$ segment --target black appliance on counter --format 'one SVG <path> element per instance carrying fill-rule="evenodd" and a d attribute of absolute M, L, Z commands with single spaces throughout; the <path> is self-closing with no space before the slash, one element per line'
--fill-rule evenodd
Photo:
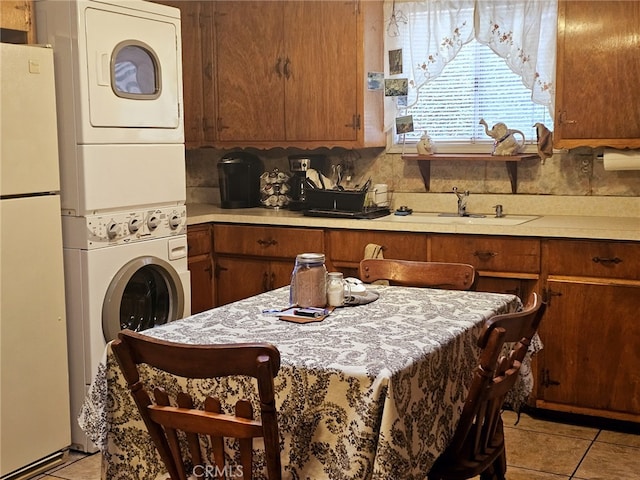
<path fill-rule="evenodd" d="M 260 177 L 264 170 L 263 162 L 255 155 L 245 152 L 232 152 L 223 156 L 219 161 L 217 165 L 219 177 L 221 204 L 221 208 L 248 208 L 260 206 Z"/>
<path fill-rule="evenodd" d="M 327 158 L 323 155 L 302 155 L 291 155 L 288 157 L 291 175 L 289 182 L 291 190 L 289 194 L 291 198 L 289 205 L 289 210 L 304 210 L 306 207 L 307 199 L 306 191 L 310 187 L 307 181 L 307 171 L 310 169 L 316 170 L 321 175 L 326 168 Z"/>

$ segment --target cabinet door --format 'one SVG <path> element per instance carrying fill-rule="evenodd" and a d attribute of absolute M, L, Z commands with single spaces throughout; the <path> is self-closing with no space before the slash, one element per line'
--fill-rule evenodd
<path fill-rule="evenodd" d="M 273 261 L 261 260 L 239 257 L 223 257 L 216 258 L 217 306 L 222 305 L 278 288 L 289 285 L 294 263 L 293 261 Z"/>
<path fill-rule="evenodd" d="M 640 21 L 640 2 L 620 1 L 578 1 L 559 1 L 556 103 L 554 142 L 555 148 L 571 148 L 579 146 L 608 146 L 620 148 L 640 148 L 640 116 L 637 109 L 640 104 L 640 89 L 637 82 L 640 77 L 640 63 L 637 58 L 640 47 L 640 37 L 637 32 Z"/>
<path fill-rule="evenodd" d="M 564 405 L 564 410 L 582 413 L 601 413 L 605 416 L 612 416 L 611 412 L 640 415 L 640 323 L 636 320 L 640 307 L 640 286 L 594 284 L 550 280 L 547 284 L 550 295 L 549 303 L 540 328 L 540 335 L 544 344 L 539 363 L 542 372 L 538 377 L 538 398 L 547 403 Z"/>
<path fill-rule="evenodd" d="M 187 147 L 198 147 L 213 139 L 213 95 L 210 90 L 206 96 L 205 92 L 212 82 L 211 75 L 212 64 L 211 47 L 211 6 L 210 2 L 171 0 L 155 0 L 159 3 L 179 8 L 181 12 L 183 89 L 185 142 Z"/>
<path fill-rule="evenodd" d="M 284 10 L 285 96 L 286 136 L 289 141 L 311 141 L 316 140 L 353 141 L 357 140 L 356 117 L 358 110 L 357 98 L 358 84 L 361 73 L 357 67 L 358 63 L 357 19 L 356 2 L 305 1 L 301 2 L 287 2 Z"/>
<path fill-rule="evenodd" d="M 207 223 L 202 225 L 192 226 L 188 227 L 187 235 L 188 253 L 188 266 L 191 277 L 191 313 L 194 314 L 214 307 L 214 288 L 212 251 L 211 228 Z"/>
<path fill-rule="evenodd" d="M 233 257 L 217 256 L 215 265 L 216 277 L 217 306 L 226 304 L 264 292 L 269 290 L 271 279 L 269 265 L 268 261 L 257 260 L 253 258 Z"/>
<path fill-rule="evenodd" d="M 210 255 L 200 255 L 189 259 L 188 263 L 191 279 L 191 314 L 196 314 L 214 307 L 213 274 L 212 261 Z"/>
<path fill-rule="evenodd" d="M 284 261 L 272 261 L 269 266 L 269 273 L 270 271 L 268 290 L 279 288 L 290 284 L 291 277 L 295 262 L 294 260 L 286 260 Z"/>
<path fill-rule="evenodd" d="M 217 119 L 218 139 L 223 142 L 262 141 L 280 141 L 285 139 L 284 122 L 284 77 L 285 59 L 283 53 L 283 2 L 273 1 L 223 1 L 215 3 L 215 42 L 217 101 Z"/>

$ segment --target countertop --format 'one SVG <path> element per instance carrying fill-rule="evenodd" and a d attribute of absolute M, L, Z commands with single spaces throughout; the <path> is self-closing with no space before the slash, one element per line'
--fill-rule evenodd
<path fill-rule="evenodd" d="M 194 225 L 212 222 L 280 226 L 395 231 L 431 233 L 446 233 L 540 237 L 596 239 L 640 241 L 640 217 L 634 216 L 544 215 L 533 215 L 531 219 L 515 225 L 506 224 L 520 215 L 506 215 L 503 220 L 492 221 L 490 214 L 476 224 L 457 223 L 460 219 L 452 218 L 450 222 L 418 213 L 406 217 L 391 215 L 375 219 L 344 219 L 313 217 L 305 217 L 302 213 L 285 209 L 277 210 L 259 207 L 244 209 L 223 209 L 217 205 L 197 203 L 187 205 L 187 225 Z"/>

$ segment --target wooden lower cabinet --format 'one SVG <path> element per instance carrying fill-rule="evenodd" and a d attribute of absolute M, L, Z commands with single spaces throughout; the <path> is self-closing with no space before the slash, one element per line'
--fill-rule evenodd
<path fill-rule="evenodd" d="M 214 296 L 213 262 L 212 255 L 212 250 L 211 227 L 208 223 L 187 228 L 187 232 L 188 254 L 188 266 L 191 278 L 191 314 L 195 314 L 215 307 Z"/>
<path fill-rule="evenodd" d="M 616 419 L 640 422 L 640 323 L 637 316 L 640 311 L 640 244 L 633 242 L 570 240 L 543 240 L 543 259 L 546 271 L 544 293 L 548 306 L 540 328 L 540 335 L 544 345 L 538 360 L 537 407 Z"/>
<path fill-rule="evenodd" d="M 277 288 L 289 285 L 294 263 L 294 260 L 264 260 L 253 258 L 219 256 L 216 261 L 217 301 L 217 305 L 223 305 Z"/>
<path fill-rule="evenodd" d="M 640 307 L 640 286 L 591 283 L 579 283 L 572 281 L 549 280 L 546 287 L 551 294 L 540 331 L 544 347 L 539 357 L 538 406 L 558 410 L 629 420 L 640 421 L 640 323 L 637 318 Z"/>
<path fill-rule="evenodd" d="M 540 240 L 535 238 L 476 235 L 457 235 L 443 234 L 430 237 L 430 254 L 429 259 L 433 261 L 465 263 L 473 265 L 477 270 L 476 290 L 481 291 L 515 294 L 525 302 L 532 292 L 537 290 L 541 267 Z"/>
<path fill-rule="evenodd" d="M 473 264 L 478 273 L 477 290 L 517 294 L 524 302 L 534 290 L 541 293 L 548 305 L 539 333 L 545 347 L 534 360 L 535 406 L 546 409 L 640 422 L 640 272 L 640 243 L 478 235 L 434 234 L 403 232 L 216 224 L 212 226 L 215 273 L 211 280 L 215 285 L 217 306 L 289 284 L 296 255 L 305 252 L 325 252 L 327 269 L 341 271 L 347 276 L 357 276 L 359 263 L 368 244 L 381 245 L 384 258 L 457 262 Z M 189 239 L 194 313 L 204 305 L 205 292 L 210 293 L 207 257 L 199 257 L 192 246 L 197 230 L 189 228 Z"/>
<path fill-rule="evenodd" d="M 330 269 L 343 272 L 345 276 L 358 276 L 359 262 L 365 257 L 365 248 L 370 244 L 379 245 L 382 249 L 382 255 L 387 258 L 422 261 L 427 260 L 427 234 L 417 233 L 358 230 L 336 230 L 326 231 L 327 259 L 327 265 Z"/>
<path fill-rule="evenodd" d="M 214 231 L 215 273 L 217 305 L 221 305 L 287 285 L 289 284 L 296 256 L 301 253 L 324 253 L 324 232 L 318 229 L 220 224 L 215 224 Z"/>

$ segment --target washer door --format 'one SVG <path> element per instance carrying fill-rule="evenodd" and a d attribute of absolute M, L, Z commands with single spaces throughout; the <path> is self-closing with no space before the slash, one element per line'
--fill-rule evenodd
<path fill-rule="evenodd" d="M 108 342 L 116 338 L 119 331 L 126 328 L 136 331 L 140 331 L 175 320 L 182 317 L 185 303 L 183 286 L 178 274 L 170 264 L 163 260 L 155 257 L 145 256 L 132 260 L 119 270 L 112 281 L 107 291 L 102 310 L 102 326 L 105 339 Z"/>

